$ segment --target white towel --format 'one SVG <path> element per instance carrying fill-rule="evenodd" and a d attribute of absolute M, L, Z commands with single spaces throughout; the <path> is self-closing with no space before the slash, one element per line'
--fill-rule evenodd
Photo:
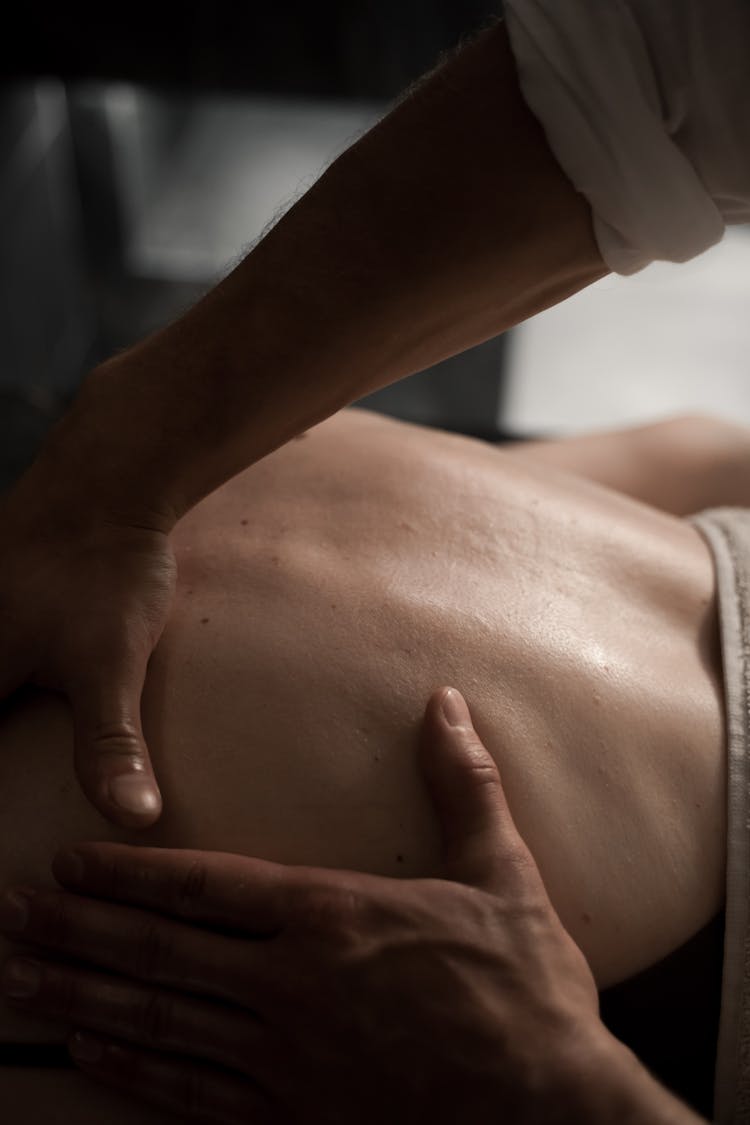
<path fill-rule="evenodd" d="M 717 579 L 725 689 L 728 762 L 728 790 L 726 912 L 721 1008 L 715 1077 L 714 1121 L 719 1125 L 749 1125 L 750 1121 L 750 510 L 724 508 L 702 513 L 691 520 L 706 538 L 714 556 Z"/>
<path fill-rule="evenodd" d="M 633 274 L 655 260 L 685 262 L 722 240 L 726 225 L 750 222 L 750 0 L 505 0 L 505 18 L 524 98 L 545 131 L 550 147 L 570 180 L 592 206 L 595 235 L 603 258 L 613 273 Z"/>

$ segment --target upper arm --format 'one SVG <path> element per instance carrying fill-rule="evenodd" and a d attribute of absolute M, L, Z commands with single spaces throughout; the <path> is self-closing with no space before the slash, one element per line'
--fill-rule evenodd
<path fill-rule="evenodd" d="M 686 515 L 713 506 L 747 506 L 750 502 L 750 429 L 707 416 L 688 415 L 642 426 L 544 442 L 525 443 L 510 450 L 514 457 L 579 475 L 676 515 Z"/>

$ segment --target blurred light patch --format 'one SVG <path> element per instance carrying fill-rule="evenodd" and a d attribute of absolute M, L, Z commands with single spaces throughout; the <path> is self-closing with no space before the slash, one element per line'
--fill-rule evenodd
<path fill-rule="evenodd" d="M 503 405 L 503 421 L 519 431 L 572 433 L 594 428 L 638 423 L 681 412 L 709 412 L 750 425 L 750 227 L 730 227 L 723 241 L 703 255 L 683 265 L 656 263 L 628 279 L 613 274 L 554 308 L 541 313 L 513 331 L 510 339 L 506 393 Z"/>
<path fill-rule="evenodd" d="M 189 109 L 189 119 L 160 170 L 149 171 L 139 138 L 148 116 L 146 110 L 127 116 L 127 106 L 118 104 L 116 132 L 122 139 L 123 182 L 130 192 L 131 238 L 128 250 L 128 268 L 137 276 L 209 283 L 235 263 L 285 207 L 310 187 L 330 162 L 380 117 L 382 107 L 367 103 L 322 103 L 287 100 L 203 98 Z"/>

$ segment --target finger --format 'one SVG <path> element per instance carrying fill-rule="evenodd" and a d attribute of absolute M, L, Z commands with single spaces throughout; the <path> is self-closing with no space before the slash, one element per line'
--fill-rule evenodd
<path fill-rule="evenodd" d="M 295 898 L 295 887 L 302 869 L 227 853 L 140 847 L 106 843 L 81 843 L 58 852 L 53 863 L 53 873 L 62 885 L 80 893 L 132 904 L 205 925 L 234 930 L 254 936 L 269 936 L 280 932 L 300 904 Z"/>
<path fill-rule="evenodd" d="M 2 991 L 11 1006 L 34 1016 L 88 1028 L 156 1050 L 174 1052 L 217 1064 L 245 1075 L 264 1088 L 283 1084 L 285 1065 L 288 1061 L 288 1048 L 280 1043 L 278 1034 L 245 1011 L 165 989 L 153 988 L 117 977 L 93 972 L 77 966 L 59 964 L 41 959 L 15 956 L 2 968 Z"/>
<path fill-rule="evenodd" d="M 159 819 L 162 806 L 160 793 L 153 771 L 141 724 L 141 700 L 150 651 L 127 654 L 107 665 L 93 668 L 90 674 L 79 678 L 69 693 L 73 710 L 76 770 L 82 788 L 95 807 L 110 821 L 129 828 L 146 828 Z"/>
<path fill-rule="evenodd" d="M 535 871 L 535 864 L 513 822 L 496 764 L 475 730 L 466 702 L 455 688 L 442 688 L 428 702 L 420 746 L 420 763 L 438 815 L 442 835 L 444 868 L 449 878 L 489 890 L 507 886 L 508 880 L 516 874 L 527 876 L 529 865 Z"/>
<path fill-rule="evenodd" d="M 280 1125 L 287 1120 L 276 1103 L 262 1091 L 254 1089 L 249 1082 L 195 1063 L 150 1052 L 87 1033 L 77 1032 L 71 1039 L 69 1045 L 71 1056 L 79 1069 L 87 1075 L 140 1100 L 175 1114 L 177 1118 L 221 1125 Z"/>
<path fill-rule="evenodd" d="M 11 890 L 0 899 L 0 929 L 9 936 L 143 982 L 184 990 L 243 1006 L 256 1014 L 280 1012 L 291 999 L 285 971 L 275 948 L 269 943 L 229 937 L 163 917 L 154 913 L 59 892 Z"/>

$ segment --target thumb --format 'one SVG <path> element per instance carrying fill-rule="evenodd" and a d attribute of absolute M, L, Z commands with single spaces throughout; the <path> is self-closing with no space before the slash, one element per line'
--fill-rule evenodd
<path fill-rule="evenodd" d="M 512 819 L 496 764 L 474 728 L 466 702 L 456 688 L 441 688 L 428 701 L 420 746 L 420 765 L 438 815 L 443 845 L 443 863 L 446 876 L 452 880 L 494 891 L 508 888 L 508 879 L 520 879 L 527 883 L 531 871 L 536 872 L 536 866 Z"/>
<path fill-rule="evenodd" d="M 141 699 L 149 656 L 130 653 L 79 677 L 69 694 L 73 711 L 76 772 L 83 791 L 92 803 L 108 820 L 127 828 L 146 828 L 159 819 L 162 806 L 160 793 L 153 771 L 141 724 Z"/>

